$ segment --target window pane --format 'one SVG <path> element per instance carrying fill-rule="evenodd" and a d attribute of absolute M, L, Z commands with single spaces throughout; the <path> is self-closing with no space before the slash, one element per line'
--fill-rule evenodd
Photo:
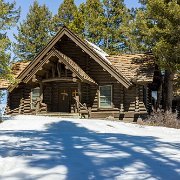
<path fill-rule="evenodd" d="M 100 107 L 111 107 L 112 103 L 111 104 L 112 99 L 111 95 L 112 87 L 110 86 L 101 86 L 100 89 Z"/>
<path fill-rule="evenodd" d="M 100 97 L 100 107 L 110 107 L 111 105 L 111 97 Z"/>
<path fill-rule="evenodd" d="M 101 87 L 100 88 L 100 96 L 111 96 L 111 86 L 103 86 Z"/>

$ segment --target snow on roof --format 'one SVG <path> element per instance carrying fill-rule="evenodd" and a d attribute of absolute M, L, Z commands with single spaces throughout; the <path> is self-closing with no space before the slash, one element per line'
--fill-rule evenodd
<path fill-rule="evenodd" d="M 104 60 L 110 64 L 112 63 L 107 59 L 107 55 L 108 57 L 109 55 L 99 47 L 93 43 L 88 41 L 88 40 L 85 39 L 85 40 L 92 48 L 97 54 L 101 56 Z"/>

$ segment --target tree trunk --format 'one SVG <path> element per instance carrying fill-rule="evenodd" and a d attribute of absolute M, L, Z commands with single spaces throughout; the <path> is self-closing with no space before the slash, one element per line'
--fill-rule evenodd
<path fill-rule="evenodd" d="M 170 111 L 172 108 L 173 92 L 173 85 L 174 73 L 168 70 L 165 71 L 164 84 L 164 110 L 166 111 Z"/>

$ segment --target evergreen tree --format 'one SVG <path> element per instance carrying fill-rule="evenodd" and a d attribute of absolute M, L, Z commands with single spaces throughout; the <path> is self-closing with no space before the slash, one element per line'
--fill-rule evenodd
<path fill-rule="evenodd" d="M 165 70 L 165 88 L 164 92 L 166 92 L 166 96 L 164 108 L 167 110 L 171 109 L 172 105 L 173 85 L 173 79 L 175 73 L 179 73 L 180 69 L 180 35 L 179 37 L 180 31 L 180 1 L 176 0 L 147 0 L 143 1 L 143 5 L 146 5 L 144 9 L 140 11 L 142 15 L 141 23 L 139 23 L 139 27 L 142 36 L 146 38 L 147 47 L 151 48 L 153 54 L 157 57 L 159 66 Z"/>
<path fill-rule="evenodd" d="M 27 15 L 26 20 L 23 21 L 18 28 L 18 35 L 14 35 L 15 38 L 17 42 L 14 45 L 14 52 L 18 60 L 32 60 L 39 51 L 47 44 L 51 37 L 52 33 L 52 14 L 49 10 L 45 5 L 39 5 L 37 1 L 34 1 L 33 5 L 31 6 L 30 7 L 29 13 Z"/>
<path fill-rule="evenodd" d="M 104 24 L 103 26 L 104 19 L 104 15 L 103 4 L 99 1 L 101 0 L 87 0 L 85 6 L 85 12 L 84 10 L 85 16 L 85 35 L 86 39 L 90 40 L 89 41 L 94 43 L 100 45 L 103 38 L 103 32 Z"/>
<path fill-rule="evenodd" d="M 77 12 L 77 8 L 74 2 L 74 0 L 64 0 L 62 4 L 60 6 L 58 10 L 58 14 L 54 16 L 53 20 L 54 22 L 54 28 L 55 34 L 61 27 L 65 26 L 69 27 L 72 22 L 73 22 L 74 18 L 74 14 Z"/>
<path fill-rule="evenodd" d="M 124 48 L 124 40 L 125 42 L 124 36 L 121 32 L 122 28 L 121 27 L 126 14 L 128 13 L 127 9 L 124 4 L 124 0 L 103 0 L 104 13 L 104 17 L 103 40 L 103 44 L 104 48 L 112 54 L 112 53 L 116 53 L 123 50 Z"/>
<path fill-rule="evenodd" d="M 8 29 L 15 25 L 19 18 L 20 10 L 15 8 L 15 2 L 13 3 L 8 3 L 3 0 L 0 0 L 0 77 L 6 78 L 9 79 L 10 77 L 10 66 L 9 68 L 10 60 L 10 52 L 9 52 L 11 45 L 10 39 L 8 38 L 7 33 L 6 35 Z"/>
<path fill-rule="evenodd" d="M 85 24 L 86 26 L 85 17 L 85 8 L 86 8 L 84 3 L 82 3 L 78 8 L 76 12 L 75 10 L 74 17 L 73 21 L 69 23 L 68 27 L 75 33 L 79 35 L 79 36 L 83 38 L 85 35 Z"/>
<path fill-rule="evenodd" d="M 124 37 L 125 48 L 125 52 L 128 53 L 139 53 L 144 52 L 151 51 L 150 44 L 151 44 L 151 40 L 146 36 L 142 33 L 141 29 L 144 29 L 146 25 L 145 15 L 143 9 L 139 8 L 141 9 L 132 9 L 127 13 L 125 15 L 123 19 L 123 22 L 121 27 L 120 30 Z"/>

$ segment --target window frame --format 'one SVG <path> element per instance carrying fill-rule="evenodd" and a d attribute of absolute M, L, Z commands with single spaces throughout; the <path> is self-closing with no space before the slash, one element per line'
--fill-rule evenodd
<path fill-rule="evenodd" d="M 99 95 L 98 100 L 98 105 L 99 109 L 104 109 L 113 108 L 113 101 L 112 103 L 113 97 L 113 86 L 111 85 L 101 85 L 100 87 L 99 85 L 99 90 L 98 97 Z M 109 106 L 101 106 L 101 97 L 105 97 L 103 96 L 101 96 L 101 88 L 104 87 L 110 87 L 111 91 L 110 95 L 111 94 L 110 98 L 111 97 L 110 101 L 111 105 Z"/>

